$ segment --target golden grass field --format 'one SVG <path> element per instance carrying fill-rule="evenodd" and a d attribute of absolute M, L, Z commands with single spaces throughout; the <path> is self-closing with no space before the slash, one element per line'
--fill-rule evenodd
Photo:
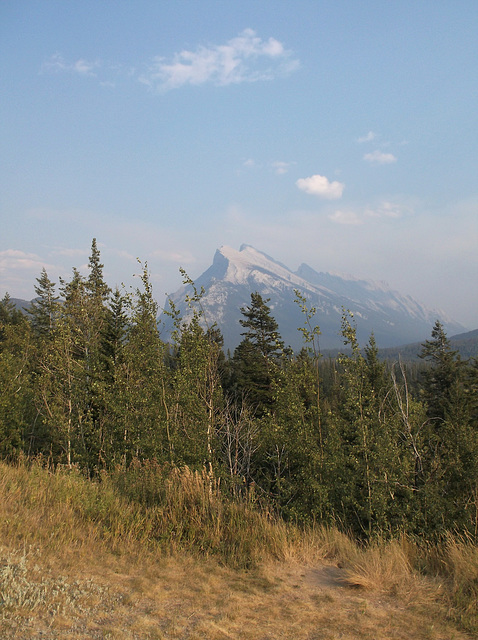
<path fill-rule="evenodd" d="M 252 640 L 299 639 L 453 640 L 477 637 L 475 596 L 478 583 L 478 550 L 470 541 L 451 538 L 442 548 L 423 549 L 406 539 L 371 544 L 364 549 L 335 529 L 320 528 L 306 533 L 261 515 L 262 534 L 249 543 L 250 562 L 240 567 L 236 557 L 212 551 L 226 528 L 237 526 L 238 534 L 245 535 L 235 520 L 218 523 L 218 496 L 205 485 L 204 476 L 186 471 L 175 478 L 175 500 L 180 501 L 179 490 L 196 523 L 175 540 L 179 523 L 167 508 L 154 514 L 136 507 L 114 492 L 107 482 L 97 485 L 71 473 L 50 473 L 39 466 L 0 464 L 0 639 L 84 639 L 88 638 L 135 639 L 248 639 Z M 169 520 L 169 538 L 162 534 L 163 518 Z M 175 517 L 186 518 L 184 511 Z"/>

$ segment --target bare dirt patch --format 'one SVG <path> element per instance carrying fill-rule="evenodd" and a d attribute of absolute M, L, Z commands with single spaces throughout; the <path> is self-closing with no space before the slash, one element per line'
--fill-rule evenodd
<path fill-rule="evenodd" d="M 21 578 L 16 595 L 24 588 L 38 594 L 35 608 L 25 607 L 22 602 L 5 606 L 8 587 L 5 581 L 1 584 L 2 602 L 0 609 L 0 637 L 5 640 L 22 640 L 45 638 L 52 640 L 106 639 L 125 640 L 141 639 L 184 640 L 274 640 L 279 639 L 302 640 L 351 640 L 376 638 L 382 640 L 463 640 L 467 637 L 451 625 L 397 599 L 349 586 L 345 570 L 335 565 L 318 563 L 309 567 L 295 562 L 269 563 L 256 570 L 238 571 L 226 568 L 210 560 L 200 560 L 187 557 L 164 558 L 156 557 L 131 558 L 106 555 L 75 563 L 74 558 L 56 563 L 53 557 L 41 567 L 40 559 L 31 552 L 18 570 Z M 20 556 L 11 554 L 9 562 L 14 565 Z"/>

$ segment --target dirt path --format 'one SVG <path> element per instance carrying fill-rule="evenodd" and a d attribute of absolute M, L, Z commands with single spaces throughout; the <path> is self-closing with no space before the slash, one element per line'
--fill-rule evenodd
<path fill-rule="evenodd" d="M 45 638 L 52 640 L 105 639 L 228 640 L 337 640 L 375 639 L 380 640 L 464 640 L 467 636 L 414 605 L 348 586 L 344 570 L 330 563 L 307 567 L 292 563 L 274 563 L 256 571 L 237 572 L 208 561 L 199 561 L 188 558 L 141 562 L 129 565 L 123 560 L 108 557 L 80 565 L 39 567 L 37 558 L 24 575 L 23 589 L 31 591 L 43 584 L 42 600 L 34 608 L 26 606 L 9 607 L 0 605 L 0 638 L 22 640 Z"/>

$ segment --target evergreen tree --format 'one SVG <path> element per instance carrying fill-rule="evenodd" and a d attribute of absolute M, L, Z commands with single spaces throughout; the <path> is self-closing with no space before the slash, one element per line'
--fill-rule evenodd
<path fill-rule="evenodd" d="M 103 358 L 103 364 L 106 374 L 106 379 L 109 380 L 114 376 L 114 372 L 119 363 L 126 339 L 128 328 L 128 321 L 127 308 L 130 302 L 121 292 L 118 288 L 115 288 L 108 308 L 106 313 L 105 324 L 102 333 L 102 345 L 101 350 Z"/>
<path fill-rule="evenodd" d="M 427 404 L 429 417 L 435 421 L 443 421 L 447 412 L 450 408 L 451 394 L 451 388 L 461 374 L 461 363 L 457 356 L 457 352 L 452 349 L 441 322 L 437 320 L 431 332 L 431 339 L 422 344 L 422 348 L 419 357 L 429 362 L 430 368 L 425 372 L 423 383 L 424 397 Z"/>
<path fill-rule="evenodd" d="M 93 238 L 91 247 L 91 251 L 88 264 L 89 274 L 86 285 L 88 291 L 94 299 L 100 300 L 105 303 L 111 291 L 110 289 L 104 280 L 103 273 L 104 266 L 100 260 L 100 253 L 97 246 L 96 238 Z"/>
<path fill-rule="evenodd" d="M 134 458 L 145 459 L 155 458 L 161 461 L 173 461 L 173 446 L 170 430 L 170 386 L 165 365 L 165 346 L 160 337 L 157 324 L 157 315 L 158 307 L 153 297 L 153 292 L 147 264 L 145 264 L 140 275 L 141 286 L 137 287 L 130 301 L 131 311 L 126 336 L 120 341 L 123 345 L 120 350 L 115 369 L 114 384 L 109 396 L 107 433 L 114 444 L 108 447 L 114 451 L 116 461 L 129 465 Z M 118 321 L 121 326 L 123 321 L 119 312 L 122 305 L 117 306 Z"/>
<path fill-rule="evenodd" d="M 306 298 L 302 295 L 298 289 L 294 289 L 295 300 L 305 318 L 305 326 L 297 329 L 302 333 L 304 341 L 309 351 L 312 352 L 312 359 L 315 379 L 314 381 L 316 405 L 316 416 L 317 432 L 321 455 L 323 458 L 324 448 L 324 436 L 322 426 L 321 393 L 320 366 L 319 368 L 321 356 L 319 340 L 321 333 L 320 329 L 318 325 L 312 326 L 312 320 L 317 312 L 315 307 L 308 308 Z"/>
<path fill-rule="evenodd" d="M 329 459 L 332 473 L 330 479 L 334 478 L 331 490 L 332 501 L 337 515 L 347 526 L 351 527 L 359 534 L 370 536 L 374 530 L 379 530 L 386 526 L 390 485 L 394 475 L 393 437 L 386 423 L 380 420 L 382 379 L 379 364 L 376 358 L 376 346 L 372 336 L 367 349 L 367 359 L 362 355 L 356 336 L 356 328 L 350 321 L 351 314 L 344 311 L 342 318 L 342 334 L 345 346 L 350 346 L 351 355 L 341 354 L 338 361 L 341 367 L 339 400 L 335 411 L 330 421 L 331 429 L 329 440 L 333 452 Z"/>
<path fill-rule="evenodd" d="M 31 425 L 34 419 L 34 412 L 32 398 L 31 364 L 33 359 L 34 347 L 29 324 L 22 315 L 18 316 L 13 312 L 14 323 L 0 325 L 2 333 L 2 341 L 0 345 L 0 457 L 14 458 L 18 456 L 23 449 L 28 446 Z M 9 319 L 3 313 L 2 320 Z M 11 313 L 7 305 L 6 310 Z"/>
<path fill-rule="evenodd" d="M 49 278 L 45 268 L 43 268 L 40 276 L 37 280 L 37 284 L 34 288 L 38 298 L 33 301 L 28 311 L 31 316 L 31 323 L 35 334 L 42 339 L 46 338 L 51 335 L 60 311 L 59 308 L 58 296 L 55 295 L 55 284 Z"/>
<path fill-rule="evenodd" d="M 471 531 L 476 527 L 476 488 L 478 484 L 478 434 L 472 418 L 473 412 L 467 379 L 467 367 L 452 348 L 441 323 L 437 321 L 432 330 L 431 338 L 422 345 L 420 356 L 430 364 L 423 376 L 423 394 L 429 419 L 423 461 L 426 481 L 420 495 L 425 520 L 422 528 L 431 534 L 439 535 L 448 528 Z"/>
<path fill-rule="evenodd" d="M 272 317 L 270 309 L 267 305 L 270 299 L 264 300 L 258 292 L 251 294 L 251 306 L 241 308 L 241 312 L 244 317 L 238 321 L 247 330 L 241 334 L 245 337 L 234 352 L 232 372 L 233 387 L 236 397 L 245 396 L 255 409 L 259 417 L 271 410 L 273 403 L 273 381 L 278 372 L 280 359 L 284 353 L 284 344 L 280 336 L 276 320 Z"/>
<path fill-rule="evenodd" d="M 188 324 L 182 322 L 173 305 L 172 314 L 175 319 L 176 330 L 175 334 L 177 359 L 174 374 L 174 388 L 178 412 L 175 430 L 177 434 L 181 433 L 182 437 L 177 441 L 176 450 L 183 462 L 196 468 L 207 465 L 211 471 L 217 463 L 219 418 L 223 408 L 223 393 L 221 383 L 221 375 L 224 371 L 223 337 L 216 324 L 203 329 L 206 323 L 204 311 L 202 307 L 203 288 L 199 289 L 182 268 L 183 284 L 190 287 L 192 293 L 187 295 L 186 300 L 192 312 L 192 318 Z M 183 446 L 188 443 L 187 449 Z"/>
<path fill-rule="evenodd" d="M 277 321 L 272 317 L 270 309 L 267 305 L 270 299 L 263 300 L 260 294 L 256 292 L 251 294 L 251 305 L 248 307 L 242 307 L 241 312 L 244 318 L 239 320 L 240 325 L 248 330 L 240 334 L 247 337 L 266 361 L 279 357 L 282 353 L 284 348 L 284 344 L 279 334 Z"/>
<path fill-rule="evenodd" d="M 20 310 L 16 309 L 15 305 L 11 300 L 10 296 L 7 291 L 0 303 L 0 344 L 5 338 L 5 327 L 9 325 L 17 325 L 21 323 L 23 319 L 23 315 Z"/>

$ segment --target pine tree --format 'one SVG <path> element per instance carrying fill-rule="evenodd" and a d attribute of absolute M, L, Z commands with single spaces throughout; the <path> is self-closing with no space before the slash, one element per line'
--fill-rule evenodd
<path fill-rule="evenodd" d="M 251 306 L 241 308 L 241 312 L 244 317 L 238 321 L 247 330 L 241 334 L 244 338 L 235 350 L 232 365 L 232 375 L 233 387 L 236 397 L 245 396 L 255 409 L 259 417 L 271 411 L 273 403 L 273 381 L 277 373 L 281 358 L 284 354 L 284 344 L 280 336 L 276 320 L 272 317 L 270 309 L 267 305 L 270 299 L 264 300 L 258 292 L 251 294 Z"/>
<path fill-rule="evenodd" d="M 21 323 L 23 319 L 23 315 L 21 311 L 17 309 L 11 299 L 7 291 L 0 303 L 0 344 L 5 338 L 5 327 L 9 325 L 17 325 Z"/>
<path fill-rule="evenodd" d="M 380 419 L 382 388 L 383 383 L 377 358 L 375 340 L 371 338 L 366 351 L 366 358 L 362 355 L 356 334 L 356 327 L 351 322 L 352 314 L 344 310 L 342 318 L 342 334 L 345 346 L 350 346 L 351 354 L 341 354 L 338 361 L 341 368 L 339 400 L 331 422 L 330 442 L 335 444 L 333 454 L 330 460 L 333 482 L 331 493 L 337 514 L 347 526 L 351 527 L 359 534 L 370 536 L 375 529 L 384 527 L 387 523 L 390 477 L 394 475 L 394 464 L 392 437 L 386 425 Z"/>
<path fill-rule="evenodd" d="M 7 304 L 1 313 L 4 324 L 0 325 L 2 336 L 0 344 L 0 457 L 15 458 L 28 446 L 30 427 L 34 419 L 34 411 L 32 399 L 32 365 L 34 349 L 30 326 L 22 314 L 18 315 Z M 5 320 L 11 320 L 7 325 Z"/>
<path fill-rule="evenodd" d="M 43 339 L 51 335 L 60 311 L 59 308 L 59 298 L 55 294 L 55 284 L 49 278 L 45 268 L 43 268 L 40 277 L 36 279 L 37 283 L 34 288 L 38 298 L 33 301 L 28 311 L 31 316 L 31 322 L 35 335 Z"/>
<path fill-rule="evenodd" d="M 272 317 L 270 309 L 267 305 L 270 299 L 263 300 L 260 294 L 256 292 L 251 294 L 251 305 L 248 307 L 242 307 L 241 312 L 244 318 L 239 320 L 241 326 L 248 329 L 240 335 L 246 336 L 255 347 L 265 360 L 270 360 L 281 355 L 284 348 L 284 344 L 279 334 L 277 321 Z"/>
<path fill-rule="evenodd" d="M 425 400 L 427 404 L 429 417 L 435 421 L 444 421 L 446 412 L 450 409 L 451 394 L 451 388 L 461 374 L 461 363 L 458 358 L 458 352 L 452 349 L 441 322 L 437 320 L 432 330 L 431 339 L 422 344 L 422 348 L 419 357 L 429 362 L 430 367 L 424 376 L 423 387 Z"/>
<path fill-rule="evenodd" d="M 125 304 L 130 307 L 130 314 L 118 359 L 109 404 L 107 432 L 114 442 L 113 448 L 117 462 L 129 465 L 134 458 L 145 459 L 155 458 L 162 462 L 173 461 L 173 449 L 170 431 L 170 422 L 168 418 L 170 409 L 170 394 L 168 374 L 165 364 L 165 346 L 160 337 L 157 324 L 157 316 L 158 306 L 153 297 L 153 292 L 147 264 L 144 264 L 140 276 L 141 284 Z"/>
<path fill-rule="evenodd" d="M 438 533 L 445 528 L 465 529 L 469 531 L 475 527 L 477 518 L 476 508 L 471 506 L 476 502 L 476 488 L 478 484 L 478 435 L 472 420 L 472 410 L 467 384 L 467 367 L 458 354 L 451 346 L 441 323 L 437 321 L 432 329 L 431 340 L 427 340 L 422 346 L 420 357 L 428 361 L 430 366 L 424 373 L 423 394 L 427 407 L 429 422 L 424 460 L 425 472 L 428 480 L 422 491 L 423 510 L 427 519 L 424 527 L 431 533 Z"/>
<path fill-rule="evenodd" d="M 189 287 L 192 292 L 185 297 L 192 314 L 192 318 L 189 323 L 183 323 L 173 305 L 172 314 L 175 320 L 176 330 L 174 334 L 176 342 L 176 364 L 174 372 L 174 388 L 178 413 L 175 428 L 177 434 L 182 433 L 182 438 L 177 442 L 176 449 L 183 462 L 196 468 L 206 465 L 209 470 L 214 470 L 217 460 L 218 446 L 219 417 L 223 408 L 223 392 L 221 384 L 221 374 L 224 370 L 223 337 L 217 325 L 207 326 L 202 301 L 205 289 L 198 290 L 195 284 L 182 268 L 183 284 Z M 184 442 L 188 442 L 188 451 L 184 447 Z"/>
<path fill-rule="evenodd" d="M 86 286 L 88 291 L 93 297 L 105 303 L 110 293 L 110 289 L 104 280 L 103 273 L 104 266 L 100 260 L 100 253 L 97 246 L 96 238 L 93 238 L 91 247 L 91 251 L 88 264 L 89 274 Z"/>
<path fill-rule="evenodd" d="M 323 458 L 324 448 L 324 436 L 322 427 L 321 390 L 320 371 L 319 367 L 321 356 L 319 338 L 321 334 L 318 324 L 312 327 L 312 320 L 317 312 L 315 307 L 308 308 L 306 299 L 297 288 L 294 291 L 296 297 L 294 301 L 299 307 L 305 318 L 305 326 L 297 329 L 302 333 L 304 341 L 307 346 L 308 351 L 312 353 L 312 360 L 315 380 L 314 381 L 316 405 L 316 418 L 317 430 L 321 455 Z"/>

